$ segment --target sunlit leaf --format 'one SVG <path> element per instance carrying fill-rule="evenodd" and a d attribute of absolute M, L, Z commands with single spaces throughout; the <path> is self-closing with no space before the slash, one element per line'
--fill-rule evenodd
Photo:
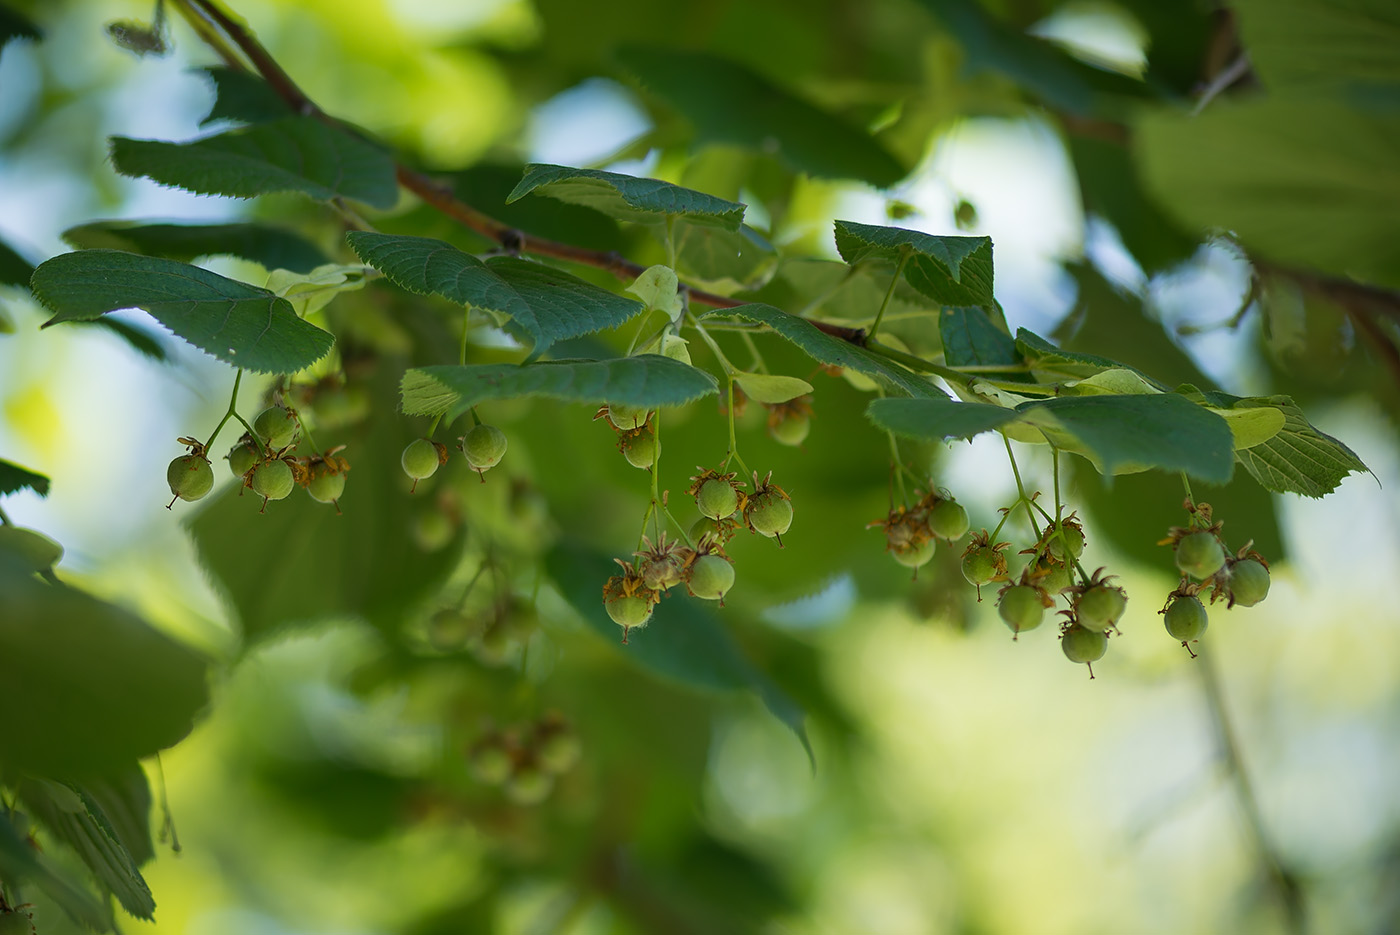
<path fill-rule="evenodd" d="M 774 404 L 786 402 L 813 391 L 811 384 L 802 379 L 788 376 L 759 373 L 739 373 L 734 375 L 734 380 L 743 390 L 745 395 L 756 402 Z"/>
<path fill-rule="evenodd" d="M 91 319 L 122 308 L 142 308 L 181 338 L 230 364 L 259 372 L 290 373 L 305 368 L 326 354 L 335 340 L 330 334 L 298 318 L 287 301 L 264 289 L 217 275 L 207 270 L 175 261 L 108 250 L 88 250 L 56 256 L 35 270 L 31 285 L 38 300 L 56 313 L 44 326 L 72 320 Z"/>
<path fill-rule="evenodd" d="M 650 224 L 664 224 L 670 218 L 685 217 L 693 223 L 708 223 L 737 232 L 743 219 L 744 205 L 666 182 L 603 171 L 544 164 L 526 165 L 524 177 L 507 198 L 507 202 L 513 202 L 533 192 L 592 208 L 618 220 Z"/>

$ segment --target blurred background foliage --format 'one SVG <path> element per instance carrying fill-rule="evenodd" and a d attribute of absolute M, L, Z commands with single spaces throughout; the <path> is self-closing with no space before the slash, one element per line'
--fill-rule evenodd
<path fill-rule="evenodd" d="M 64 231 L 98 220 L 271 221 L 302 234 L 291 266 L 350 260 L 336 216 L 306 200 L 200 198 L 112 172 L 106 136 L 187 140 L 203 131 L 217 58 L 174 17 L 169 57 L 133 57 L 105 35 L 109 21 L 149 22 L 149 3 L 9 0 L 0 72 L 0 454 L 52 477 L 52 495 L 7 498 L 7 515 L 66 546 L 58 575 L 107 601 L 64 622 L 138 614 L 211 662 L 208 706 L 187 738 L 143 766 L 108 800 L 155 899 L 155 921 L 119 920 L 125 933 L 783 933 L 1386 932 L 1400 926 L 1400 617 L 1386 588 L 1400 562 L 1395 486 L 1400 274 L 1400 12 L 1388 0 L 1068 0 L 756 0 L 699 4 L 549 0 L 238 2 L 236 10 L 312 99 L 450 183 L 460 198 L 529 233 L 660 263 L 665 250 L 647 234 L 550 198 L 503 203 L 526 161 L 600 167 L 665 179 L 748 204 L 752 253 L 680 256 L 691 280 L 832 320 L 867 322 L 886 284 L 840 277 L 832 219 L 993 236 L 1005 319 L 1178 382 L 1245 395 L 1287 393 L 1373 468 L 1321 502 L 1268 495 L 1247 477 L 1197 495 L 1215 504 L 1233 547 L 1249 539 L 1275 563 L 1274 594 L 1258 608 L 1218 613 L 1196 662 L 1162 632 L 1155 610 L 1175 582 L 1160 538 L 1183 518 L 1179 482 L 1153 473 L 1105 480 L 1078 461 L 1064 490 L 1087 524 L 1090 562 L 1122 575 L 1131 609 L 1093 683 L 1062 658 L 1048 626 L 1016 642 L 962 581 L 950 547 L 912 581 L 865 526 L 889 509 L 889 447 L 861 416 L 869 393 L 819 372 L 787 346 L 762 346 L 769 367 L 816 385 L 813 432 L 799 449 L 770 440 L 757 405 L 739 423 L 744 456 L 792 492 L 797 517 L 786 541 L 736 540 L 738 582 L 722 611 L 676 596 L 624 647 L 597 600 L 611 557 L 632 550 L 648 487 L 586 407 L 502 401 L 482 408 L 511 438 L 508 459 L 483 482 L 456 461 L 411 496 L 397 453 L 427 426 L 395 411 L 404 366 L 456 361 L 455 310 L 375 283 L 325 308 L 352 393 L 325 383 L 302 400 L 354 463 L 341 516 L 298 497 L 258 514 L 223 475 L 212 501 L 168 515 L 161 472 L 180 434 L 205 434 L 221 415 L 233 374 L 128 312 L 112 327 L 36 328 L 43 316 L 25 288 L 32 263 L 114 233 Z M 487 737 L 527 738 L 564 718 L 582 753 L 534 805 L 473 777 L 471 755 Z M 998 440 L 906 451 L 989 528 L 1016 493 Z M 690 467 L 723 457 L 726 425 L 709 399 L 667 416 L 661 482 L 679 503 Z M 60 831 L 63 795 L 7 775 L 7 803 L 30 815 L 55 872 L 83 879 Z M 483 251 L 492 245 L 407 197 L 373 223 Z M 23 682 L 8 674 L 6 768 L 64 753 L 25 724 Z M 918 353 L 938 350 L 921 298 L 898 291 L 885 330 Z M 1240 760 L 1221 751 L 1203 666 L 1216 668 L 1255 801 L 1241 805 Z M 58 888 L 24 888 L 40 933 L 77 931 Z M 626 330 L 554 348 L 556 356 L 623 353 Z M 474 361 L 517 359 L 500 333 L 474 334 Z M 1049 458 L 1030 450 L 1020 459 L 1030 484 L 1049 491 Z M 254 262 L 216 257 L 214 269 L 260 283 Z M 0 877 L 26 849 L 4 839 Z M 1279 895 L 1293 889 L 1304 910 L 1291 920 Z"/>

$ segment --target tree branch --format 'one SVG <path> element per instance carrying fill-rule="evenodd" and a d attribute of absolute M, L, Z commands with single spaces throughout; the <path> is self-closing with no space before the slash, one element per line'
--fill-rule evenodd
<path fill-rule="evenodd" d="M 395 161 L 397 182 L 436 210 L 512 252 L 528 253 L 595 267 L 622 279 L 636 279 L 646 268 L 614 252 L 600 251 L 542 238 L 511 227 L 457 198 L 450 188 L 427 175 Z M 240 49 L 254 69 L 295 113 L 314 117 L 336 127 L 345 128 L 342 122 L 323 111 L 294 81 L 244 24 L 220 8 L 214 0 L 174 0 L 175 5 L 200 35 L 231 67 L 247 70 L 247 65 L 233 56 L 227 46 L 209 34 L 211 24 Z M 865 330 L 807 318 L 818 329 L 834 337 L 859 346 L 865 345 Z M 690 300 L 716 308 L 734 308 L 745 302 L 686 285 Z"/>

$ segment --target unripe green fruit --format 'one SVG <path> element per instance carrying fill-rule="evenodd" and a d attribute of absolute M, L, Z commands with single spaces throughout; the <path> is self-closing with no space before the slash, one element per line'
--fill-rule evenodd
<path fill-rule="evenodd" d="M 254 471 L 251 478 L 251 486 L 254 492 L 268 500 L 278 500 L 286 498 L 295 486 L 294 476 L 290 466 L 279 459 L 259 465 Z"/>
<path fill-rule="evenodd" d="M 960 538 L 970 529 L 970 521 L 966 509 L 957 500 L 939 500 L 929 511 L 927 521 L 930 530 L 939 537 L 952 542 Z"/>
<path fill-rule="evenodd" d="M 516 804 L 525 806 L 538 804 L 548 797 L 553 788 L 553 777 L 537 766 L 523 765 L 515 770 L 506 782 L 504 790 L 508 798 Z"/>
<path fill-rule="evenodd" d="M 639 469 L 648 470 L 654 465 L 659 454 L 659 446 L 653 434 L 649 432 L 644 432 L 639 434 L 626 437 L 623 443 L 623 452 L 628 462 Z"/>
<path fill-rule="evenodd" d="M 401 457 L 401 465 L 406 474 L 416 481 L 430 477 L 435 473 L 440 464 L 439 454 L 435 445 L 429 440 L 420 438 L 409 443 L 403 451 Z"/>
<path fill-rule="evenodd" d="M 312 498 L 323 503 L 332 503 L 338 500 L 343 493 L 346 482 L 346 475 L 342 473 L 326 473 L 313 478 L 307 486 L 307 491 Z"/>
<path fill-rule="evenodd" d="M 746 510 L 746 518 L 755 531 L 766 537 L 772 538 L 786 533 L 790 527 L 793 517 L 793 507 L 790 499 L 770 493 L 750 500 Z"/>
<path fill-rule="evenodd" d="M 609 403 L 607 417 L 616 428 L 623 430 L 631 430 L 639 428 L 645 425 L 650 411 L 647 407 L 635 407 L 624 404 L 613 404 Z"/>
<path fill-rule="evenodd" d="M 1003 591 L 998 604 L 998 611 L 1004 622 L 1016 633 L 1036 629 L 1042 622 L 1046 608 L 1040 591 L 1035 586 L 1017 585 Z"/>
<path fill-rule="evenodd" d="M 721 478 L 711 477 L 700 486 L 695 495 L 697 507 L 704 516 L 717 520 L 727 518 L 734 513 L 738 505 L 738 494 L 730 482 Z"/>
<path fill-rule="evenodd" d="M 1037 585 L 1050 594 L 1054 595 L 1069 587 L 1073 584 L 1073 577 L 1066 565 L 1051 562 L 1048 566 L 1043 564 L 1041 568 L 1048 568 L 1047 572 L 1038 578 Z"/>
<path fill-rule="evenodd" d="M 476 471 L 484 471 L 497 465 L 502 459 L 507 449 L 508 442 L 505 433 L 495 426 L 486 424 L 477 424 L 463 438 L 462 449 L 470 466 Z"/>
<path fill-rule="evenodd" d="M 795 447 L 801 444 L 809 434 L 810 428 L 810 419 L 807 415 L 791 414 L 769 426 L 769 435 L 781 444 Z"/>
<path fill-rule="evenodd" d="M 964 554 L 961 563 L 961 570 L 966 580 L 971 584 L 978 586 L 992 581 L 998 574 L 996 555 L 992 546 L 988 545 L 971 550 Z"/>
<path fill-rule="evenodd" d="M 635 596 L 624 596 L 604 603 L 609 615 L 615 623 L 625 628 L 632 629 L 645 626 L 651 617 L 652 611 L 652 605 L 646 598 Z"/>
<path fill-rule="evenodd" d="M 735 580 L 735 573 L 732 565 L 724 558 L 716 554 L 709 554 L 698 557 L 692 566 L 688 583 L 691 593 L 698 597 L 709 600 L 721 600 L 731 588 Z"/>
<path fill-rule="evenodd" d="M 1079 596 L 1075 603 L 1075 615 L 1077 623 L 1083 628 L 1101 632 L 1115 625 L 1126 609 L 1127 598 L 1120 588 L 1103 585 L 1095 585 Z"/>
<path fill-rule="evenodd" d="M 414 523 L 413 534 L 415 542 L 423 551 L 433 552 L 447 545 L 452 539 L 455 529 L 453 522 L 438 509 L 431 509 L 417 516 Z"/>
<path fill-rule="evenodd" d="M 5 910 L 0 915 L 0 935 L 35 935 L 36 931 L 32 919 L 26 912 L 19 910 Z"/>
<path fill-rule="evenodd" d="M 1180 539 L 1176 545 L 1175 558 L 1176 565 L 1181 572 L 1199 579 L 1205 579 L 1215 574 L 1225 564 L 1225 553 L 1217 537 L 1212 532 L 1198 531 L 1189 534 Z"/>
<path fill-rule="evenodd" d="M 709 517 L 702 516 L 693 523 L 689 531 L 690 540 L 698 545 L 703 537 L 708 536 L 713 542 L 721 542 L 723 538 L 719 521 Z"/>
<path fill-rule="evenodd" d="M 168 465 L 167 478 L 172 494 L 178 498 L 189 501 L 196 501 L 207 495 L 212 488 L 214 480 L 212 468 L 207 460 L 197 455 L 186 455 L 175 459 Z"/>
<path fill-rule="evenodd" d="M 488 742 L 477 746 L 469 753 L 469 765 L 472 775 L 480 782 L 490 785 L 498 785 L 504 783 L 511 775 L 513 761 L 508 751 L 498 743 Z"/>
<path fill-rule="evenodd" d="M 1103 631 L 1090 630 L 1080 626 L 1071 626 L 1064 633 L 1061 639 L 1062 650 L 1070 661 L 1083 664 L 1091 663 L 1100 659 L 1106 653 L 1107 637 Z"/>
<path fill-rule="evenodd" d="M 273 406 L 262 411 L 253 421 L 253 429 L 268 448 L 277 451 L 289 446 L 296 438 L 298 426 L 296 421 L 288 410 L 281 407 Z"/>
<path fill-rule="evenodd" d="M 37 531 L 12 525 L 0 525 L 0 552 L 15 558 L 22 567 L 36 571 L 43 571 L 50 568 L 62 558 L 64 550 L 60 544 Z"/>
<path fill-rule="evenodd" d="M 1068 523 L 1062 523 L 1058 532 L 1053 532 L 1049 540 L 1048 551 L 1057 561 L 1066 562 L 1066 542 L 1070 555 L 1076 560 L 1083 552 L 1085 541 L 1082 531 L 1075 525 Z"/>
<path fill-rule="evenodd" d="M 455 608 L 441 608 L 433 614 L 429 621 L 427 636 L 430 643 L 437 649 L 443 651 L 452 651 L 464 648 L 482 629 L 478 620 Z"/>
<path fill-rule="evenodd" d="M 1253 559 L 1247 559 L 1233 563 L 1231 567 L 1227 587 L 1229 596 L 1233 604 L 1250 607 L 1265 599 L 1269 591 L 1271 581 L 1268 569 L 1261 563 Z"/>
<path fill-rule="evenodd" d="M 1199 638 L 1207 629 L 1208 617 L 1205 607 L 1197 597 L 1190 595 L 1183 595 L 1174 599 L 1165 612 L 1164 617 L 1165 628 L 1172 637 L 1183 642 L 1188 642 Z"/>
<path fill-rule="evenodd" d="M 918 544 L 911 542 L 904 546 L 892 549 L 891 553 L 897 562 L 906 567 L 916 569 L 928 563 L 936 552 L 936 545 L 934 540 L 930 539 Z"/>
<path fill-rule="evenodd" d="M 490 666 L 500 666 L 506 663 L 516 642 L 513 637 L 509 626 L 502 624 L 493 624 L 486 627 L 479 639 L 472 646 L 473 653 L 482 664 Z"/>
<path fill-rule="evenodd" d="M 575 766 L 581 757 L 582 747 L 580 740 L 571 730 L 565 728 L 552 731 L 539 738 L 534 750 L 535 758 L 545 770 L 556 775 L 567 772 Z"/>
<path fill-rule="evenodd" d="M 258 451 L 251 443 L 240 443 L 230 450 L 228 457 L 229 466 L 234 476 L 241 478 L 254 468 L 260 459 Z"/>

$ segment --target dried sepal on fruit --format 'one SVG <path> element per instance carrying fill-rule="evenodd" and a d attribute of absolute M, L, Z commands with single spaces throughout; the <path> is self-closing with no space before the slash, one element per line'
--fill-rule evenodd
<path fill-rule="evenodd" d="M 743 482 L 734 482 L 738 472 L 725 473 L 697 465 L 698 474 L 690 478 L 691 484 L 685 492 L 695 497 L 697 508 L 703 516 L 715 520 L 724 520 L 744 508 L 746 497 Z"/>
<path fill-rule="evenodd" d="M 507 450 L 508 440 L 504 432 L 495 426 L 480 422 L 459 439 L 459 448 L 463 452 L 470 467 L 480 475 L 482 483 L 485 483 L 484 472 L 499 464 Z"/>
<path fill-rule="evenodd" d="M 582 744 L 577 733 L 565 718 L 557 711 L 546 712 L 534 726 L 528 744 L 535 760 L 548 772 L 556 776 L 570 771 L 578 762 L 582 754 Z"/>
<path fill-rule="evenodd" d="M 252 424 L 253 430 L 268 449 L 273 452 L 279 452 L 293 445 L 296 441 L 299 431 L 299 424 L 294 410 L 280 406 L 270 406 L 257 415 Z"/>
<path fill-rule="evenodd" d="M 631 629 L 643 628 L 650 619 L 654 605 L 660 598 L 660 593 L 647 586 L 639 571 L 630 564 L 620 559 L 614 559 L 623 569 L 623 574 L 610 577 L 605 583 L 603 589 L 603 598 L 606 610 L 613 621 L 623 628 L 623 644 L 627 643 Z"/>
<path fill-rule="evenodd" d="M 659 456 L 659 444 L 649 421 L 647 424 L 633 430 L 619 431 L 618 448 L 631 465 L 642 470 L 651 470 Z"/>
<path fill-rule="evenodd" d="M 404 471 L 413 481 L 410 493 L 415 492 L 418 482 L 435 474 L 439 467 L 447 463 L 448 453 L 446 446 L 426 438 L 420 438 L 408 443 L 401 455 L 401 465 Z"/>
<path fill-rule="evenodd" d="M 167 481 L 173 496 L 166 509 L 172 508 L 175 500 L 197 501 L 207 495 L 213 487 L 214 478 L 204 445 L 195 438 L 182 437 L 177 440 L 189 448 L 189 453 L 171 460 L 167 468 Z"/>
<path fill-rule="evenodd" d="M 1126 608 L 1127 596 L 1123 588 L 1107 583 L 1116 576 L 1104 574 L 1105 568 L 1098 568 L 1088 582 L 1068 589 L 1071 596 L 1072 609 L 1070 613 L 1075 624 L 1090 630 L 1103 631 L 1111 628 L 1115 629 Z"/>
<path fill-rule="evenodd" d="M 723 552 L 725 546 L 743 527 L 741 518 L 736 516 L 718 520 L 703 516 L 694 522 L 689 531 L 690 539 L 698 546 L 703 541 L 710 542 L 717 551 Z"/>
<path fill-rule="evenodd" d="M 229 463 L 230 469 L 235 477 L 245 478 L 261 460 L 261 453 L 251 436 L 246 431 L 236 444 L 231 448 L 226 457 Z"/>
<path fill-rule="evenodd" d="M 338 502 L 343 493 L 346 482 L 346 474 L 350 469 L 349 461 L 339 455 L 345 446 L 341 445 L 329 450 L 323 454 L 297 459 L 303 470 L 297 481 L 305 487 L 309 495 L 318 502 L 329 503 L 335 506 L 337 514 L 341 513 Z"/>
<path fill-rule="evenodd" d="M 927 512 L 920 508 L 911 509 L 903 505 L 892 508 L 886 518 L 869 523 L 866 528 L 882 527 L 887 541 L 886 550 L 901 564 L 914 570 L 917 577 L 917 569 L 931 560 L 935 550 L 934 535 L 927 522 Z"/>
<path fill-rule="evenodd" d="M 965 579 L 976 587 L 979 603 L 981 599 L 980 589 L 982 585 L 1005 579 L 1007 572 L 1007 560 L 1003 552 L 1012 545 L 1008 542 L 993 543 L 989 532 L 985 528 L 978 533 L 974 534 L 964 551 L 961 561 L 961 570 Z"/>
<path fill-rule="evenodd" d="M 1063 518 L 1057 523 L 1048 524 L 1042 531 L 1041 536 L 1035 547 L 1036 551 L 1047 554 L 1057 562 L 1070 564 L 1082 555 L 1085 545 L 1085 537 L 1082 524 L 1076 520 L 1075 516 L 1072 512 L 1068 517 Z"/>
<path fill-rule="evenodd" d="M 967 511 L 951 494 L 941 490 L 931 490 L 918 501 L 917 508 L 925 512 L 927 529 L 935 536 L 949 542 L 956 541 L 966 534 L 970 527 L 970 521 Z"/>
<path fill-rule="evenodd" d="M 794 447 L 800 445 L 809 434 L 812 415 L 812 396 L 808 394 L 780 403 L 764 403 L 768 410 L 767 429 L 770 436 L 781 444 Z"/>
<path fill-rule="evenodd" d="M 1208 615 L 1198 595 L 1204 585 L 1183 578 L 1180 586 L 1169 594 L 1163 609 L 1158 612 L 1164 616 L 1164 624 L 1168 634 L 1182 643 L 1194 659 L 1195 655 L 1188 644 L 1198 639 L 1207 629 Z"/>
<path fill-rule="evenodd" d="M 780 549 L 783 545 L 781 536 L 789 530 L 793 517 L 793 509 L 790 496 L 779 486 L 771 483 L 772 471 L 760 482 L 756 470 L 753 475 L 754 492 L 747 497 L 743 507 L 743 514 L 746 525 L 753 531 L 768 538 L 776 538 Z"/>
<path fill-rule="evenodd" d="M 1224 521 L 1214 521 L 1211 505 L 1207 503 L 1194 503 L 1188 498 L 1182 504 L 1190 515 L 1189 525 L 1172 527 L 1158 545 L 1172 545 L 1176 566 L 1181 573 L 1199 580 L 1209 580 L 1218 573 L 1226 563 L 1227 553 L 1220 535 Z"/>
<path fill-rule="evenodd" d="M 297 484 L 297 469 L 305 470 L 293 461 L 282 459 L 273 459 L 257 466 L 251 473 L 248 480 L 248 486 L 259 496 L 263 497 L 263 503 L 259 512 L 265 512 L 267 503 L 272 500 L 280 500 L 286 498 Z"/>
<path fill-rule="evenodd" d="M 1217 594 L 1223 594 L 1227 599 L 1227 610 L 1237 605 L 1251 607 L 1265 599 L 1270 589 L 1271 579 L 1268 562 L 1248 544 L 1235 555 L 1228 558 L 1225 564 L 1212 580 L 1214 587 L 1212 602 Z"/>
<path fill-rule="evenodd" d="M 652 412 L 649 408 L 640 406 L 632 406 L 621 403 L 611 403 L 603 406 L 595 412 L 594 420 L 606 419 L 616 432 L 622 433 L 639 429 L 648 425 L 652 418 Z"/>
<path fill-rule="evenodd" d="M 696 556 L 693 550 L 674 540 L 669 540 L 664 530 L 654 545 L 648 537 L 643 537 L 643 549 L 633 554 L 642 560 L 638 571 L 646 587 L 657 592 L 662 592 L 684 581 L 687 568 Z"/>
<path fill-rule="evenodd" d="M 1013 639 L 1017 638 L 1019 633 L 1035 629 L 1043 622 L 1045 611 L 1053 605 L 1053 600 L 1047 592 L 1029 581 L 1027 576 L 1024 572 L 1020 583 L 1013 584 L 1009 583 L 999 591 L 997 608 L 1000 617 L 1013 632 Z"/>

